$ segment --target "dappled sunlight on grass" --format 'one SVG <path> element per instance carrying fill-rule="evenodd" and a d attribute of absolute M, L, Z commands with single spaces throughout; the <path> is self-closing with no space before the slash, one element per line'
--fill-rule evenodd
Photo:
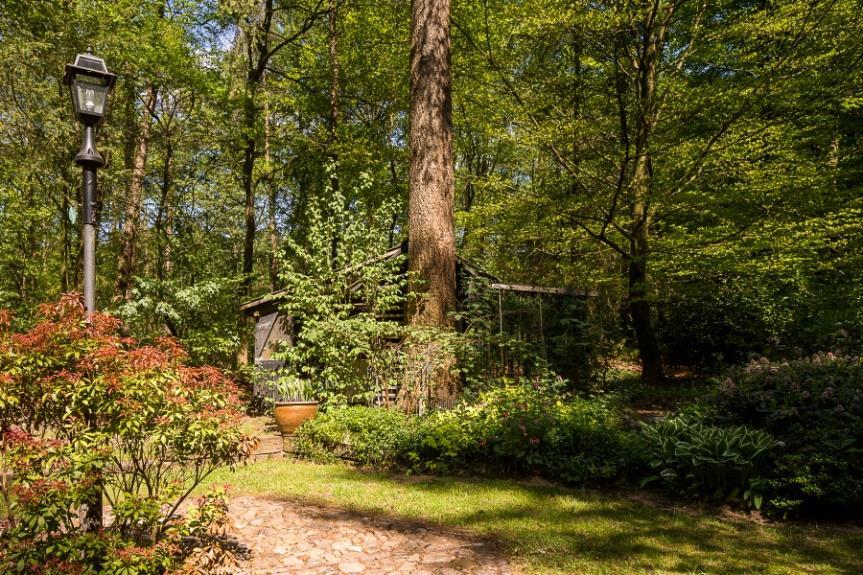
<path fill-rule="evenodd" d="M 466 529 L 496 538 L 525 573 L 627 574 L 632 573 L 703 573 L 778 574 L 783 573 L 854 574 L 863 572 L 863 531 L 852 529 L 819 528 L 790 525 L 760 525 L 749 522 L 662 509 L 627 499 L 620 494 L 568 489 L 503 480 L 424 477 L 410 477 L 362 471 L 340 465 L 325 466 L 283 460 L 263 462 L 239 469 L 236 473 L 220 472 L 209 483 L 231 483 L 233 493 L 276 497 Z"/>

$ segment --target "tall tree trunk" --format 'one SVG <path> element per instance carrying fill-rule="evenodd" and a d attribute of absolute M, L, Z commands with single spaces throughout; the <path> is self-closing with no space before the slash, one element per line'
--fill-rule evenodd
<path fill-rule="evenodd" d="M 279 234 L 277 217 L 278 203 L 278 188 L 272 183 L 271 148 L 271 139 L 272 131 L 269 98 L 265 97 L 263 104 L 263 122 L 264 126 L 263 145 L 263 152 L 265 168 L 268 175 L 266 182 L 268 189 L 268 232 L 270 248 L 269 261 L 269 279 L 271 292 L 278 288 L 278 279 L 279 271 L 278 266 Z M 267 75 L 265 71 L 260 81 L 262 86 L 266 91 Z"/>
<path fill-rule="evenodd" d="M 651 384 L 661 384 L 665 378 L 662 360 L 652 321 L 648 287 L 649 229 L 651 221 L 650 198 L 652 179 L 651 136 L 658 114 L 656 98 L 657 66 L 668 25 L 675 6 L 673 2 L 668 4 L 661 15 L 658 3 L 654 4 L 645 15 L 644 42 L 639 53 L 636 81 L 637 110 L 636 114 L 635 163 L 632 181 L 633 194 L 628 273 L 629 306 L 642 364 L 642 379 Z"/>
<path fill-rule="evenodd" d="M 255 200 L 256 183 L 254 177 L 259 135 L 259 111 L 256 100 L 269 62 L 278 52 L 307 33 L 322 13 L 318 9 L 319 4 L 311 13 L 307 14 L 297 28 L 290 33 L 282 30 L 282 35 L 271 45 L 271 36 L 276 12 L 287 6 L 275 7 L 275 0 L 264 0 L 257 8 L 258 12 L 240 28 L 244 30 L 247 68 L 243 116 L 243 161 L 241 177 L 244 196 L 244 234 L 242 272 L 245 277 L 242 286 L 243 294 L 248 295 L 251 289 L 256 231 Z"/>
<path fill-rule="evenodd" d="M 450 315 L 456 304 L 456 261 L 453 217 L 454 207 L 454 171 L 452 147 L 453 135 L 450 66 L 450 0 L 412 0 L 410 92 L 410 156 L 409 237 L 409 269 L 413 274 L 409 288 L 413 296 L 409 320 L 414 325 L 450 328 L 454 324 Z M 441 348 L 428 348 L 422 353 L 437 357 L 441 360 L 431 377 L 432 394 L 442 398 L 455 392 L 449 372 L 450 362 Z"/>
<path fill-rule="evenodd" d="M 336 194 L 339 190 L 338 164 L 339 156 L 337 147 L 338 143 L 338 130 L 340 118 L 338 40 L 337 17 L 337 0 L 328 0 L 327 18 L 328 22 L 328 46 L 330 66 L 329 113 L 329 132 L 327 146 L 327 153 L 330 164 L 329 184 L 331 193 Z M 333 267 L 338 267 L 337 257 L 339 248 L 339 237 L 334 235 L 331 241 L 331 259 Z M 344 198 L 344 202 L 349 202 L 348 198 Z"/>
<path fill-rule="evenodd" d="M 642 379 L 651 384 L 663 383 L 664 375 L 660 351 L 652 322 L 648 286 L 647 265 L 650 252 L 649 241 L 650 210 L 649 206 L 650 178 L 652 174 L 650 153 L 645 147 L 650 132 L 645 122 L 640 122 L 636 139 L 636 162 L 633 180 L 634 194 L 630 232 L 630 253 L 628 261 L 628 293 L 629 307 L 642 365 Z"/>
<path fill-rule="evenodd" d="M 450 0 L 413 0 L 412 6 L 410 125 L 409 267 L 419 280 L 412 283 L 412 291 L 422 294 L 425 298 L 416 304 L 410 319 L 413 324 L 436 326 L 452 326 L 449 314 L 455 307 L 455 247 L 453 217 L 454 205 L 454 171 L 452 149 L 452 111 L 450 69 Z"/>
<path fill-rule="evenodd" d="M 30 266 L 32 263 L 29 258 L 20 258 L 20 274 L 18 280 L 18 291 L 21 301 L 27 301 L 32 287 L 35 282 L 33 280 Z M 18 235 L 19 241 L 19 254 L 29 254 L 34 258 L 40 251 L 37 244 L 35 231 L 36 226 L 30 225 L 24 228 Z M 24 197 L 24 205 L 30 206 L 34 204 L 35 190 L 35 178 L 30 176 Z"/>
<path fill-rule="evenodd" d="M 338 32 L 337 23 L 338 11 L 337 0 L 329 0 L 328 7 L 328 24 L 330 71 L 330 107 L 329 111 L 330 117 L 330 143 L 334 145 L 337 135 L 337 131 L 340 118 L 340 87 L 339 70 L 338 47 Z"/>
<path fill-rule="evenodd" d="M 173 218 L 173 213 L 170 203 L 170 193 L 172 184 L 173 168 L 173 145 L 169 140 L 165 147 L 160 198 L 155 225 L 157 237 L 157 255 L 156 276 L 161 280 L 170 277 L 172 265 L 171 241 Z"/>
<path fill-rule="evenodd" d="M 150 139 L 150 133 L 157 97 L 157 88 L 153 85 L 149 85 L 138 129 L 138 144 L 134 152 L 131 177 L 129 182 L 125 207 L 120 250 L 118 261 L 118 275 L 114 292 L 116 298 L 129 299 L 132 278 L 136 270 L 138 225 L 140 217 L 143 188 L 143 179 L 145 175 Z"/>
<path fill-rule="evenodd" d="M 571 89 L 573 133 L 571 156 L 572 167 L 572 182 L 569 191 L 571 195 L 576 195 L 584 191 L 580 179 L 580 164 L 582 156 L 579 135 L 579 122 L 581 117 L 583 74 L 582 64 L 583 54 L 583 32 L 579 26 L 574 26 L 571 32 L 572 67 L 573 71 L 573 84 Z"/>
<path fill-rule="evenodd" d="M 268 199 L 268 224 L 270 251 L 269 266 L 269 279 L 271 292 L 278 289 L 279 281 L 278 254 L 280 241 L 278 227 L 277 215 L 278 199 L 277 188 L 270 185 Z"/>
<path fill-rule="evenodd" d="M 400 197 L 402 193 L 401 188 L 401 182 L 398 173 L 395 158 L 391 157 L 389 163 L 391 179 L 391 183 L 393 190 L 393 194 L 397 194 Z M 390 223 L 387 247 L 393 247 L 394 245 L 396 228 L 398 221 L 398 214 L 394 212 Z"/>
<path fill-rule="evenodd" d="M 69 269 L 70 257 L 70 234 L 71 223 L 69 219 L 69 210 L 70 206 L 68 194 L 64 189 L 62 194 L 61 207 L 62 235 L 61 258 L 60 281 L 60 288 L 62 293 L 68 292 L 70 287 Z"/>
<path fill-rule="evenodd" d="M 256 83 L 247 87 L 247 91 L 244 114 L 245 119 L 244 134 L 244 156 L 242 170 L 242 181 L 244 196 L 244 217 L 245 231 L 244 235 L 242 272 L 245 277 L 243 281 L 243 290 L 246 295 L 250 293 L 254 259 L 254 247 L 256 232 L 254 167 L 256 158 L 257 142 L 255 126 L 257 117 L 256 108 L 254 101 L 256 88 Z"/>
<path fill-rule="evenodd" d="M 629 308 L 635 333 L 641 361 L 642 371 L 642 379 L 653 386 L 663 383 L 665 379 L 663 364 L 657 340 L 651 318 L 651 308 L 646 290 L 647 286 L 647 278 L 644 260 L 631 259 L 628 264 L 628 272 L 629 276 L 628 287 Z"/>
<path fill-rule="evenodd" d="M 244 198 L 244 231 L 242 273 L 244 277 L 241 289 L 244 296 L 251 292 L 254 263 L 254 251 L 256 235 L 256 218 L 255 207 L 256 193 L 255 170 L 259 137 L 258 122 L 259 110 L 257 100 L 261 84 L 265 77 L 267 64 L 271 55 L 269 51 L 269 44 L 274 5 L 272 0 L 264 0 L 260 6 L 256 26 L 245 30 L 246 44 L 247 71 L 243 107 L 243 160 L 241 176 Z"/>

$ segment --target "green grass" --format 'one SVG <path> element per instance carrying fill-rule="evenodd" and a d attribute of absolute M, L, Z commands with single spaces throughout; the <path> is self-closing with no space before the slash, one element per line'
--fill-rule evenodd
<path fill-rule="evenodd" d="M 521 572 L 528 574 L 631 574 L 642 573 L 729 574 L 863 574 L 863 531 L 858 529 L 759 524 L 707 514 L 666 510 L 632 500 L 621 494 L 567 489 L 505 480 L 415 477 L 366 472 L 339 465 L 325 466 L 276 459 L 240 468 L 236 473 L 218 472 L 207 483 L 232 485 L 231 493 L 274 497 L 411 520 L 426 524 L 458 527 L 494 537 Z"/>

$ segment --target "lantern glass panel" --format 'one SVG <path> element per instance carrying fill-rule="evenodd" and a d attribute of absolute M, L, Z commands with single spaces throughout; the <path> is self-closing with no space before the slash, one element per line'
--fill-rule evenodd
<path fill-rule="evenodd" d="M 89 76 L 77 75 L 73 82 L 73 95 L 75 102 L 76 111 L 81 115 L 100 117 L 104 115 L 108 89 L 103 80 L 99 78 Z"/>

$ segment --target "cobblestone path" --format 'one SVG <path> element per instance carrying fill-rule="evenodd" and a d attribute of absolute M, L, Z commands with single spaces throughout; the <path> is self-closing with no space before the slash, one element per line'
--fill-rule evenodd
<path fill-rule="evenodd" d="M 426 527 L 406 522 L 299 504 L 293 502 L 250 497 L 237 497 L 230 502 L 230 516 L 233 522 L 231 533 L 241 545 L 252 551 L 243 567 L 249 575 L 282 575 L 293 574 L 326 575 L 361 574 L 368 575 L 513 575 L 507 561 L 493 551 L 489 543 L 469 534 Z"/>

